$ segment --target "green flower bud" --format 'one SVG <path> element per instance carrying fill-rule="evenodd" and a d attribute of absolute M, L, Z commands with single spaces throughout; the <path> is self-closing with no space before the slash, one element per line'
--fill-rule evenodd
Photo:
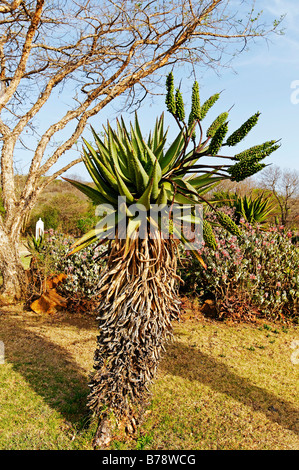
<path fill-rule="evenodd" d="M 257 162 L 263 159 L 268 156 L 273 152 L 277 150 L 280 146 L 281 145 L 274 145 L 276 141 L 272 141 L 266 142 L 263 144 L 252 147 L 234 156 L 234 159 L 240 161 L 248 160 L 249 159 L 253 162 Z"/>
<path fill-rule="evenodd" d="M 234 146 L 244 139 L 245 137 L 253 127 L 257 124 L 260 113 L 258 112 L 252 116 L 237 130 L 228 138 L 226 144 L 230 146 Z"/>
<path fill-rule="evenodd" d="M 214 105 L 217 100 L 219 99 L 220 95 L 219 93 L 212 95 L 208 100 L 207 99 L 204 103 L 201 108 L 201 114 L 200 118 L 202 121 L 205 117 L 210 108 Z"/>
<path fill-rule="evenodd" d="M 206 135 L 211 138 L 214 136 L 218 128 L 224 124 L 228 117 L 228 113 L 226 112 L 222 113 L 214 120 L 214 121 L 209 128 Z"/>
<path fill-rule="evenodd" d="M 199 91 L 199 87 L 198 82 L 195 81 L 193 85 L 192 92 L 192 97 L 191 102 L 192 100 L 191 108 L 191 110 L 188 122 L 190 126 L 195 120 L 199 120 L 201 115 L 200 102 Z"/>
<path fill-rule="evenodd" d="M 239 237 L 243 236 L 239 228 L 228 215 L 220 211 L 217 211 L 216 214 L 217 219 L 221 226 L 231 233 L 231 234 Z"/>
<path fill-rule="evenodd" d="M 176 107 L 174 93 L 174 80 L 172 72 L 170 72 L 167 77 L 166 80 L 166 97 L 165 101 L 167 108 L 167 109 L 171 114 L 175 115 L 176 113 Z"/>
<path fill-rule="evenodd" d="M 203 239 L 206 245 L 210 248 L 214 250 L 218 249 L 217 248 L 217 244 L 216 241 L 211 224 L 205 220 L 203 222 Z"/>
<path fill-rule="evenodd" d="M 228 170 L 229 175 L 230 174 L 232 182 L 233 181 L 240 182 L 262 170 L 266 165 L 249 160 L 243 160 L 230 167 Z"/>
<path fill-rule="evenodd" d="M 223 142 L 228 131 L 228 124 L 227 122 L 223 124 L 217 129 L 217 130 L 211 141 L 210 146 L 209 144 L 208 154 L 213 156 L 217 155 L 219 151 L 222 146 Z"/>
<path fill-rule="evenodd" d="M 177 89 L 176 92 L 175 100 L 176 110 L 175 114 L 179 121 L 184 121 L 185 117 L 185 113 L 183 99 L 181 93 L 179 89 Z"/>

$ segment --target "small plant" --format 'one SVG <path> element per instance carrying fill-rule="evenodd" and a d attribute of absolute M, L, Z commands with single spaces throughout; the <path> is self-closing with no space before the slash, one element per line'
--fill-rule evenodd
<path fill-rule="evenodd" d="M 138 437 L 136 446 L 136 450 L 143 450 L 146 446 L 150 445 L 153 439 L 153 435 L 151 434 L 146 434 L 139 437 Z"/>
<path fill-rule="evenodd" d="M 68 256 L 71 250 L 72 241 L 68 241 L 65 247 L 65 256 L 59 256 L 59 250 L 57 254 L 54 246 L 52 255 L 55 260 L 54 264 L 56 271 L 67 275 L 66 279 L 60 287 L 61 293 L 75 306 L 80 307 L 80 305 L 84 306 L 85 302 L 95 300 L 95 306 L 98 293 L 98 287 L 101 270 L 105 264 L 102 254 L 103 255 L 107 249 L 103 246 L 96 247 L 94 244 L 87 247 L 80 252 Z M 91 303 L 87 304 L 91 307 Z"/>
<path fill-rule="evenodd" d="M 252 224 L 265 224 L 269 221 L 269 217 L 274 211 L 276 207 L 276 203 L 268 196 L 267 198 L 262 194 L 255 197 L 251 196 L 241 196 L 235 195 L 233 201 L 233 206 L 235 209 L 236 222 L 239 223 L 242 218 L 246 222 Z"/>
<path fill-rule="evenodd" d="M 44 235 L 41 236 L 36 239 L 34 235 L 30 234 L 27 238 L 26 246 L 29 251 L 32 254 L 30 255 L 34 255 L 42 252 L 44 245 Z"/>
<path fill-rule="evenodd" d="M 104 246 L 99 247 L 89 246 L 84 251 L 68 256 L 75 239 L 50 229 L 46 231 L 44 236 L 36 240 L 34 236 L 29 236 L 26 244 L 32 258 L 31 265 L 31 277 L 34 281 L 31 286 L 29 300 L 36 294 L 40 295 L 43 291 L 45 284 L 47 278 L 61 273 L 66 274 L 66 279 L 58 287 L 59 291 L 69 302 L 72 307 L 80 310 L 86 306 L 86 302 L 88 302 L 88 308 L 92 309 L 92 301 L 97 295 L 97 288 L 100 272 L 104 264 L 102 259 L 102 255 L 105 250 Z"/>
<path fill-rule="evenodd" d="M 272 329 L 272 327 L 270 325 L 264 324 L 263 327 L 265 330 L 271 331 Z"/>
<path fill-rule="evenodd" d="M 262 225 L 269 225 L 269 217 L 275 210 L 277 206 L 275 202 L 270 196 L 265 196 L 263 193 L 258 195 L 247 195 L 241 196 L 236 193 L 234 193 L 227 191 L 214 192 L 213 199 L 213 203 L 218 207 L 228 207 L 233 210 L 233 215 L 235 222 L 239 225 L 241 220 L 242 220 L 253 225 L 257 224 Z"/>

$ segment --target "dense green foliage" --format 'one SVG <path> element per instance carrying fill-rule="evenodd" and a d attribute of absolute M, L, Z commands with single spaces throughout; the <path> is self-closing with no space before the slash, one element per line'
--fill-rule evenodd
<path fill-rule="evenodd" d="M 24 228 L 24 233 L 35 233 L 35 225 L 39 217 L 43 219 L 46 230 L 52 229 L 73 236 L 81 236 L 89 230 L 95 225 L 97 219 L 95 213 L 95 206 L 90 202 L 86 196 L 76 189 L 72 187 L 63 180 L 54 180 L 43 192 L 40 196 L 28 219 L 27 223 Z"/>

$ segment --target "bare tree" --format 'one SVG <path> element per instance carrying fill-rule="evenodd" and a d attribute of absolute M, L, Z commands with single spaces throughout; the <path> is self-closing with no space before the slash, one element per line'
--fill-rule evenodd
<path fill-rule="evenodd" d="M 74 149 L 89 119 L 98 113 L 113 100 L 123 94 L 134 103 L 150 90 L 152 84 L 157 81 L 157 71 L 164 67 L 182 63 L 211 65 L 220 63 L 222 53 L 235 44 L 238 48 L 241 40 L 244 46 L 250 38 L 266 36 L 277 29 L 277 23 L 266 29 L 252 7 L 247 16 L 244 15 L 244 2 L 240 0 L 240 10 L 234 4 L 233 11 L 228 0 L 155 0 L 151 1 L 107 0 L 96 1 L 92 0 L 24 0 L 2 1 L 0 7 L 0 121 L 1 179 L 2 195 L 5 213 L 0 219 L 0 270 L 3 276 L 2 300 L 21 298 L 24 287 L 24 273 L 18 256 L 18 241 L 23 222 L 45 186 L 81 160 L 80 155 L 69 163 L 63 163 L 63 157 L 68 150 Z M 20 149 L 30 155 L 30 165 L 23 191 L 19 196 L 16 191 L 14 173 L 14 161 Z M 59 94 L 67 96 L 68 108 L 63 114 L 63 108 L 57 106 L 55 116 L 49 116 L 49 126 L 45 129 L 41 128 L 40 117 L 51 100 L 58 102 Z M 53 166 L 61 160 L 59 169 Z"/>
<path fill-rule="evenodd" d="M 298 217 L 299 178 L 299 174 L 296 170 L 286 169 L 282 170 L 279 166 L 269 166 L 262 171 L 260 178 L 260 182 L 263 187 L 271 191 L 277 201 L 280 213 L 281 224 L 285 226 L 290 220 L 291 212 L 298 212 L 293 215 Z"/>

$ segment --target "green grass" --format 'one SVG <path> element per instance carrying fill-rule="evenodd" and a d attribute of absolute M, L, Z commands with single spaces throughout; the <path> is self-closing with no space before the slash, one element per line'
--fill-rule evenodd
<path fill-rule="evenodd" d="M 176 324 L 174 342 L 169 345 L 160 366 L 158 377 L 153 387 L 153 396 L 137 435 L 134 439 L 126 439 L 121 435 L 116 435 L 110 449 L 243 449 L 298 449 L 298 378 L 299 366 L 291 362 L 292 342 L 298 338 L 298 328 L 275 325 L 242 325 L 219 323 L 201 318 Z M 74 315 L 70 312 L 45 316 L 6 307 L 0 310 L 0 340 L 5 344 L 5 363 L 0 366 L 0 448 L 13 450 L 26 449 L 91 449 L 91 440 L 95 429 L 86 407 L 88 377 L 92 368 L 93 356 L 97 332 L 95 317 Z"/>

